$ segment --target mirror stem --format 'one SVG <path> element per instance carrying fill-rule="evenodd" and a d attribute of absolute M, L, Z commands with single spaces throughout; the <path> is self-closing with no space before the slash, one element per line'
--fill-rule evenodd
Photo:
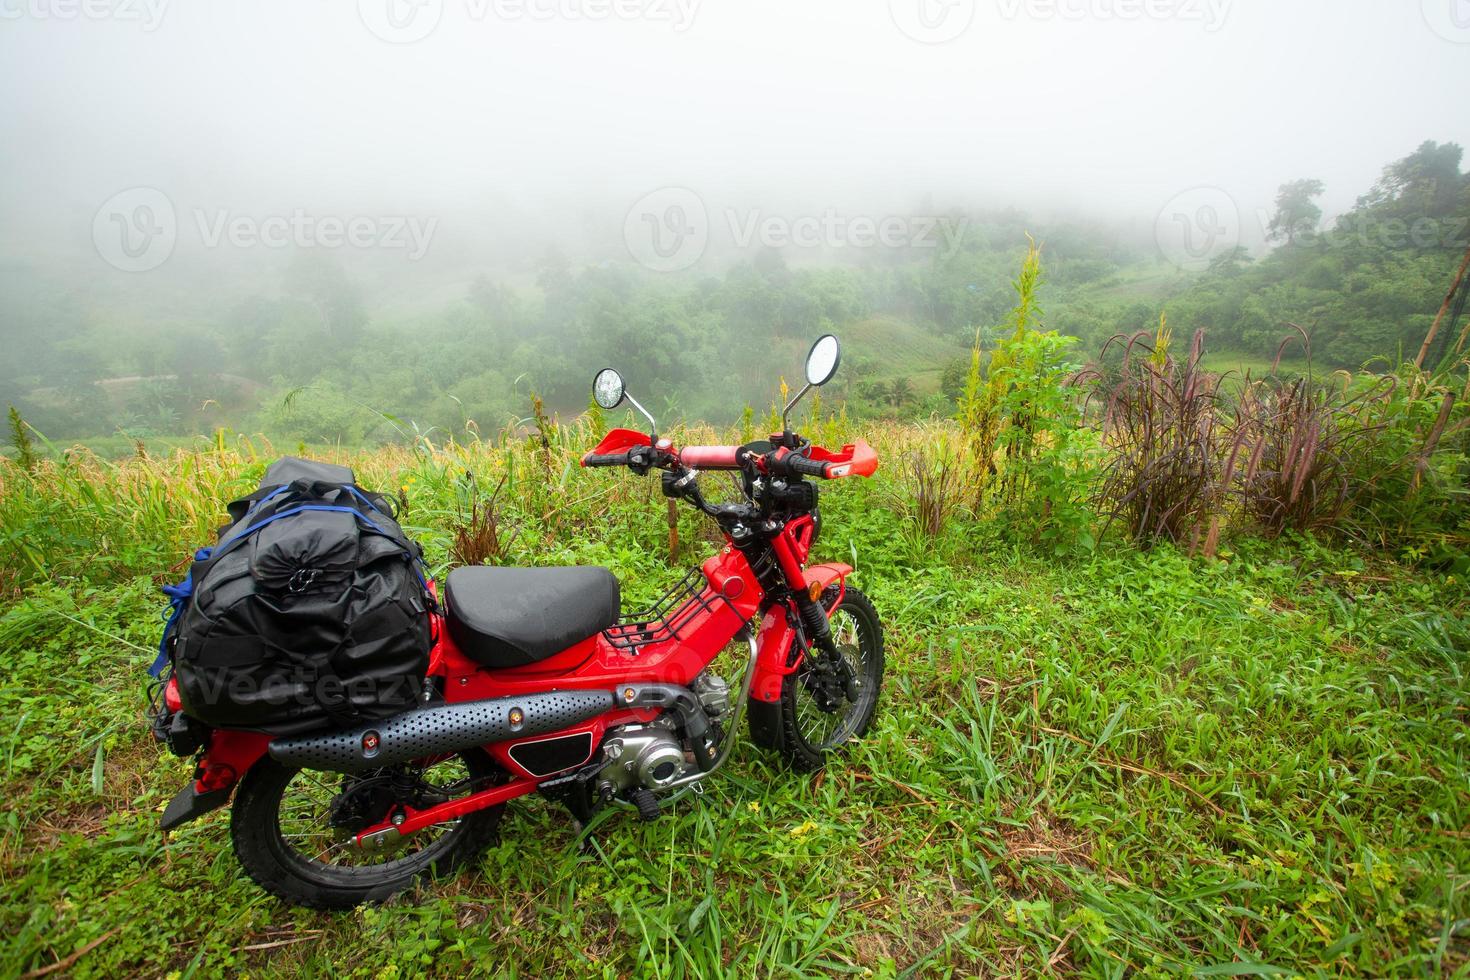
<path fill-rule="evenodd" d="M 790 412 L 795 406 L 813 386 L 808 382 L 790 399 L 784 408 L 782 414 L 782 422 L 783 434 L 789 434 L 790 428 L 787 420 Z"/>
<path fill-rule="evenodd" d="M 624 396 L 649 422 L 651 429 L 650 436 L 656 438 L 657 434 L 657 423 L 653 416 L 635 399 L 625 391 Z"/>

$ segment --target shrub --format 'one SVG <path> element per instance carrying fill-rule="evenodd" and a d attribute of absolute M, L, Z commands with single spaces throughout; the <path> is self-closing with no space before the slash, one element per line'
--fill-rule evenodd
<path fill-rule="evenodd" d="M 467 471 L 457 490 L 456 513 L 451 525 L 450 561 L 453 566 L 503 564 L 518 533 L 514 529 L 507 535 L 503 532 L 501 511 L 497 503 L 508 477 L 502 476 L 494 491 L 487 495 L 478 492 L 478 481 L 472 472 Z"/>
<path fill-rule="evenodd" d="M 27 430 L 28 426 L 22 418 L 17 408 L 13 404 L 9 408 L 8 418 L 11 434 L 11 444 L 16 453 L 15 462 L 27 473 L 34 473 L 38 460 L 32 441 Z"/>
<path fill-rule="evenodd" d="M 1273 376 L 1245 385 L 1237 410 L 1231 458 L 1240 460 L 1237 491 L 1244 511 L 1268 538 L 1290 530 L 1352 538 L 1372 545 L 1400 550 L 1406 557 L 1465 564 L 1467 537 L 1463 514 L 1470 419 L 1465 400 L 1464 362 L 1447 364 L 1428 372 L 1406 362 L 1393 374 L 1335 372 L 1325 383 L 1308 376 L 1286 380 Z M 1310 342 L 1298 326 L 1282 347 L 1299 337 L 1310 361 Z"/>
<path fill-rule="evenodd" d="M 1034 329 L 1042 314 L 1036 298 L 1043 280 L 1039 248 L 1031 244 L 1014 285 L 1018 301 L 1009 318 L 1010 331 L 991 353 L 988 372 L 982 375 L 978 332 L 957 416 L 968 452 L 966 479 L 976 512 L 998 515 L 1011 536 L 1059 552 L 1092 547 L 1092 514 L 1088 501 L 1097 436 L 1086 428 L 1072 381 L 1081 367 L 1067 358 L 1077 339 Z"/>
<path fill-rule="evenodd" d="M 908 455 L 905 460 L 907 475 L 912 481 L 912 504 L 910 515 L 921 534 L 932 539 L 942 537 L 953 513 L 960 503 L 960 467 L 946 444 L 941 441 L 933 450 L 918 449 Z"/>
<path fill-rule="evenodd" d="M 1222 495 L 1220 451 L 1223 442 L 1219 419 L 1219 378 L 1200 369 L 1204 332 L 1195 332 L 1187 356 L 1181 360 L 1169 353 L 1171 334 L 1162 315 L 1156 333 L 1141 332 L 1126 339 L 1117 334 L 1104 345 L 1103 357 L 1114 344 L 1123 344 L 1122 363 L 1114 373 L 1095 368 L 1086 375 L 1102 405 L 1102 440 L 1105 456 L 1095 500 L 1107 516 L 1106 528 L 1118 521 L 1133 540 L 1145 548 L 1162 540 L 1211 551 L 1218 526 L 1215 522 Z"/>
<path fill-rule="evenodd" d="M 1345 531 L 1354 503 L 1366 494 L 1377 476 L 1360 464 L 1375 456 L 1372 443 L 1382 430 L 1382 423 L 1374 422 L 1369 403 L 1375 398 L 1388 395 L 1394 380 L 1391 376 L 1355 395 L 1347 395 L 1352 377 L 1339 372 L 1336 386 L 1304 378 L 1287 381 L 1271 379 L 1246 384 L 1237 407 L 1231 461 L 1243 460 L 1237 490 L 1245 512 L 1268 538 L 1286 531 Z"/>

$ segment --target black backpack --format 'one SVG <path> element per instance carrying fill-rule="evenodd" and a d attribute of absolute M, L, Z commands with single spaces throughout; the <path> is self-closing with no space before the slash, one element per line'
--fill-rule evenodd
<path fill-rule="evenodd" d="M 185 713 L 211 726 L 290 734 L 359 724 L 396 714 L 414 705 L 422 693 L 432 638 L 428 613 L 434 603 L 425 581 L 421 550 L 401 529 L 386 498 L 360 489 L 350 468 L 286 457 L 270 465 L 256 493 L 228 505 L 232 522 L 221 530 L 217 546 L 199 551 L 184 583 L 163 589 L 174 602 L 154 673 L 171 661 Z"/>

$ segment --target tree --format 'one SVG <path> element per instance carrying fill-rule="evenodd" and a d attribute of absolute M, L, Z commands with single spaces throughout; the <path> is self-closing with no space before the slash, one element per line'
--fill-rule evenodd
<path fill-rule="evenodd" d="M 1294 244 L 1299 236 L 1315 231 L 1323 213 L 1313 200 L 1324 192 L 1326 186 L 1318 179 L 1300 179 L 1280 185 L 1276 201 L 1276 209 L 1268 227 L 1268 239 Z"/>
<path fill-rule="evenodd" d="M 953 358 L 946 362 L 941 378 L 940 390 L 947 403 L 951 406 L 958 402 L 965 389 L 968 362 L 963 358 Z"/>
<path fill-rule="evenodd" d="M 1207 272 L 1212 276 L 1230 278 L 1239 274 L 1251 261 L 1249 251 L 1245 246 L 1236 246 L 1222 252 L 1210 261 Z"/>
<path fill-rule="evenodd" d="M 288 293 L 306 302 L 314 311 L 326 336 L 337 347 L 355 342 L 360 338 L 368 320 L 360 289 L 335 260 L 319 254 L 303 252 L 296 256 L 286 274 L 284 286 Z"/>
<path fill-rule="evenodd" d="M 1457 144 L 1425 141 L 1411 154 L 1386 166 L 1379 180 L 1367 195 L 1359 200 L 1359 207 L 1389 204 L 1400 204 L 1430 217 L 1441 217 L 1453 211 L 1466 182 L 1459 169 L 1464 150 Z"/>

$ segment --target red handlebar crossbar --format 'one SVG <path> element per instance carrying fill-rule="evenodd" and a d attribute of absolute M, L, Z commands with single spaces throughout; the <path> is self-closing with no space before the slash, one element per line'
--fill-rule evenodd
<path fill-rule="evenodd" d="M 687 467 L 714 470 L 735 470 L 739 468 L 737 454 L 739 447 L 730 445 L 711 445 L 707 446 L 691 446 L 680 449 L 678 454 L 681 463 Z"/>

